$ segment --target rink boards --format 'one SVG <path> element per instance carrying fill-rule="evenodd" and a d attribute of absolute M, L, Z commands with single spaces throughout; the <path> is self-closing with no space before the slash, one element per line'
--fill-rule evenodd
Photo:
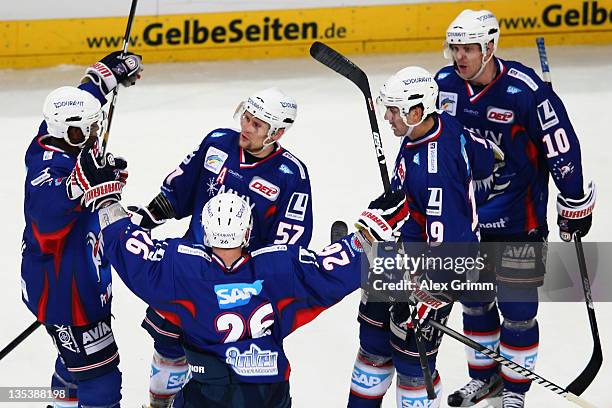
<path fill-rule="evenodd" d="M 306 56 L 311 43 L 316 40 L 324 41 L 345 53 L 374 53 L 419 52 L 441 50 L 445 30 L 454 17 L 465 8 L 479 9 L 487 8 L 494 12 L 500 21 L 502 36 L 501 47 L 531 46 L 536 36 L 545 36 L 548 44 L 603 44 L 612 42 L 612 0 L 588 1 L 530 1 L 500 0 L 483 2 L 440 2 L 334 7 L 313 7 L 287 10 L 243 11 L 177 14 L 139 15 L 134 23 L 130 49 L 144 55 L 146 62 L 277 58 Z M 121 47 L 127 16 L 59 19 L 41 19 L 0 21 L 0 68 L 21 68 L 51 66 L 61 64 L 87 64 L 100 55 Z"/>

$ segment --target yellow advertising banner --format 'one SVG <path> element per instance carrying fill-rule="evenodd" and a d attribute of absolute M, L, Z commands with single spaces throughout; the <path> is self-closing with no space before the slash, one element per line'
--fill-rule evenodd
<path fill-rule="evenodd" d="M 445 31 L 448 25 L 462 9 L 488 9 L 494 12 L 500 21 L 502 47 L 531 46 L 536 36 L 545 36 L 548 44 L 599 44 L 612 42 L 612 0 L 586 1 L 571 0 L 567 1 L 531 1 L 500 0 L 477 2 L 444 2 L 398 5 L 259 11 L 181 15 L 140 16 L 135 18 L 129 50 L 145 55 L 145 62 L 246 59 L 305 56 L 313 40 L 321 40 L 346 53 L 381 53 L 441 50 Z M 87 64 L 111 50 L 120 50 L 127 17 L 17 21 L 0 21 L 0 68 L 38 67 L 62 64 Z"/>

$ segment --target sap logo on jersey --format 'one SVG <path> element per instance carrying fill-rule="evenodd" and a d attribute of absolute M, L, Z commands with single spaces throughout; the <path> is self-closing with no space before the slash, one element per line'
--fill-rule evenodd
<path fill-rule="evenodd" d="M 384 381 L 388 378 L 390 374 L 379 374 L 369 373 L 364 371 L 357 367 L 355 367 L 352 373 L 352 377 L 351 381 L 355 384 L 365 389 L 369 389 L 374 387 L 378 385 Z"/>
<path fill-rule="evenodd" d="M 255 176 L 251 181 L 249 185 L 249 189 L 266 198 L 271 201 L 275 201 L 278 197 L 280 192 L 280 188 L 272 183 L 260 177 Z"/>
<path fill-rule="evenodd" d="M 229 309 L 248 304 L 252 296 L 256 296 L 261 292 L 264 280 L 257 280 L 252 283 L 239 283 L 215 285 L 214 290 L 217 296 L 218 304 L 221 309 Z"/>
<path fill-rule="evenodd" d="M 207 150 L 205 157 L 204 164 L 204 168 L 214 173 L 215 174 L 219 174 L 220 171 L 228 157 L 228 154 L 212 146 Z"/>
<path fill-rule="evenodd" d="M 515 116 L 513 111 L 495 107 L 489 106 L 487 109 L 487 119 L 493 122 L 500 123 L 509 124 L 514 122 L 514 116 Z"/>

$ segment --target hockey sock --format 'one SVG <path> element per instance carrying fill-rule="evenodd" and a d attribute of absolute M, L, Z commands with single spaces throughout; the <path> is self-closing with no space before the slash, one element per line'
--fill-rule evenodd
<path fill-rule="evenodd" d="M 51 381 L 51 387 L 60 391 L 60 393 L 64 393 L 61 398 L 54 398 L 53 404 L 53 408 L 76 408 L 78 404 L 77 392 L 78 388 L 71 375 L 65 367 L 60 358 L 58 357 L 55 364 L 55 369 Z"/>
<path fill-rule="evenodd" d="M 433 374 L 434 384 L 434 390 L 436 394 L 436 398 L 433 400 L 428 400 L 424 377 L 418 377 L 408 376 L 398 373 L 396 390 L 397 404 L 398 407 L 407 408 L 439 408 L 441 403 L 442 385 L 440 377 L 436 370 Z"/>
<path fill-rule="evenodd" d="M 181 389 L 187 380 L 188 370 L 188 364 L 184 355 L 176 358 L 162 356 L 156 349 L 153 355 L 151 367 L 150 388 L 150 403 L 152 408 L 156 408 L 169 407 L 175 394 Z"/>
<path fill-rule="evenodd" d="M 122 375 L 116 366 L 110 372 L 98 377 L 86 380 L 82 380 L 78 382 L 79 387 L 78 389 L 79 407 L 88 408 L 116 408 L 120 407 Z"/>
<path fill-rule="evenodd" d="M 392 381 L 394 372 L 394 368 L 390 357 L 383 357 L 370 354 L 360 349 L 356 360 L 352 374 L 348 407 L 355 408 L 360 408 L 379 407 L 386 392 Z"/>
<path fill-rule="evenodd" d="M 498 350 L 500 339 L 500 322 L 498 310 L 495 302 L 485 304 L 481 303 L 465 303 L 463 306 L 463 318 L 464 332 L 467 337 L 493 350 Z M 465 346 L 470 377 L 481 380 L 486 381 L 498 371 L 498 364 L 494 360 L 487 357 L 483 354 L 472 349 L 472 348 Z"/>

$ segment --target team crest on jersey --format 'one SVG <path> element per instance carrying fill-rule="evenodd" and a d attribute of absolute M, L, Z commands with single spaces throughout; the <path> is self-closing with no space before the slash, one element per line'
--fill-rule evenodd
<path fill-rule="evenodd" d="M 487 119 L 493 122 L 506 124 L 510 124 L 514 122 L 515 115 L 513 111 L 492 106 L 487 107 Z"/>
<path fill-rule="evenodd" d="M 218 305 L 220 309 L 229 309 L 248 304 L 253 296 L 257 296 L 262 290 L 264 280 L 257 280 L 252 283 L 238 283 L 215 285 L 214 290 L 217 296 Z"/>
<path fill-rule="evenodd" d="M 271 201 L 275 201 L 278 197 L 280 192 L 280 188 L 272 183 L 260 177 L 256 176 L 255 175 L 249 184 L 249 189 Z"/>
<path fill-rule="evenodd" d="M 396 171 L 396 173 L 400 180 L 401 184 L 403 184 L 405 180 L 406 170 L 405 162 L 403 156 L 402 158 L 397 166 Z"/>
<path fill-rule="evenodd" d="M 220 171 L 228 157 L 228 154 L 212 146 L 206 152 L 204 163 L 204 167 L 215 174 L 219 174 Z"/>
<path fill-rule="evenodd" d="M 364 252 L 363 248 L 356 236 L 357 235 L 353 234 L 350 239 L 350 245 L 351 247 L 355 252 L 362 253 Z"/>
<path fill-rule="evenodd" d="M 454 93 L 441 91 L 439 94 L 439 108 L 445 111 L 452 116 L 456 116 L 457 103 L 458 99 L 458 94 Z"/>
<path fill-rule="evenodd" d="M 517 94 L 522 92 L 522 89 L 509 85 L 506 91 L 507 93 L 512 95 Z"/>
<path fill-rule="evenodd" d="M 239 349 L 235 347 L 231 347 L 226 350 L 226 363 L 238 374 L 242 376 L 274 376 L 278 375 L 278 352 L 274 352 L 270 350 L 262 350 L 254 344 L 251 344 L 249 349 L 241 353 Z"/>

